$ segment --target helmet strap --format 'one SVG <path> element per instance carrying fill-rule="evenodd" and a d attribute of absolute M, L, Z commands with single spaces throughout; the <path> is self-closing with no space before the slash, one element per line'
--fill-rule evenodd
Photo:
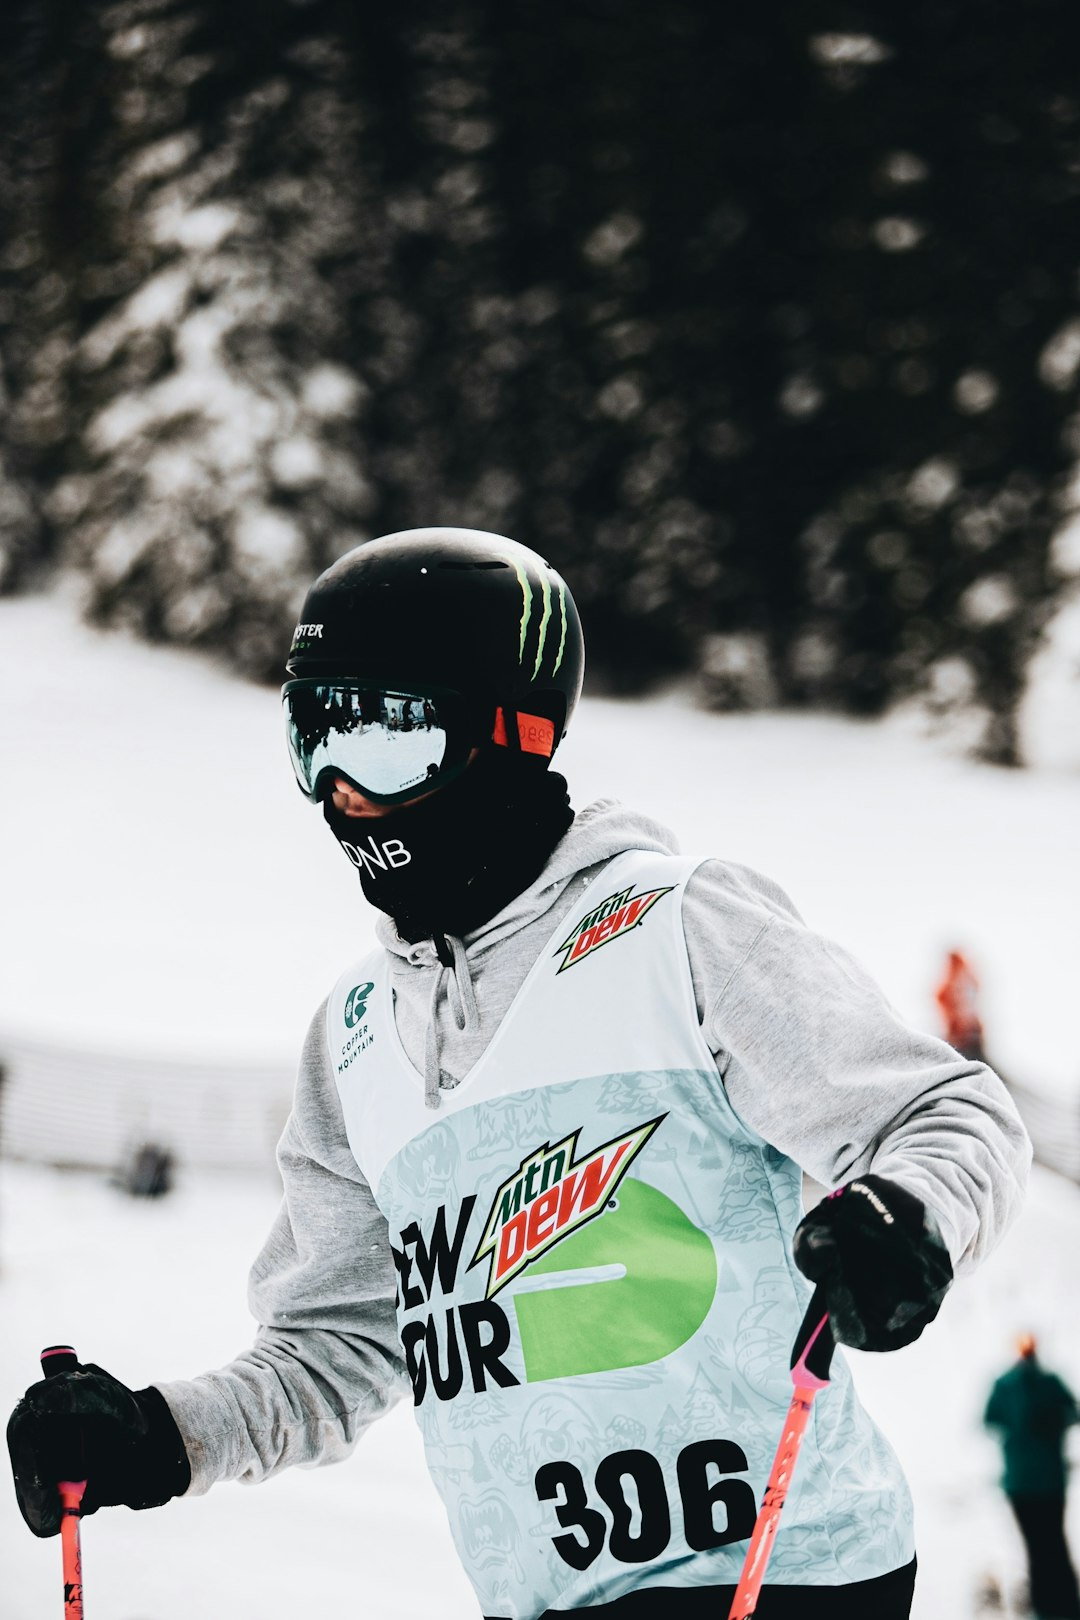
<path fill-rule="evenodd" d="M 537 755 L 549 760 L 554 752 L 556 740 L 554 723 L 545 717 L 501 707 L 496 708 L 493 739 L 496 745 L 513 751 Z"/>

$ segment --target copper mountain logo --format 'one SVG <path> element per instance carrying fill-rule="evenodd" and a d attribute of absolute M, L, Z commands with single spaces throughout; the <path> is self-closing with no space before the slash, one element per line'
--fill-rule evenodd
<path fill-rule="evenodd" d="M 608 897 L 579 921 L 554 954 L 564 953 L 564 959 L 557 972 L 561 973 L 607 943 L 624 935 L 642 923 L 646 915 L 661 898 L 672 891 L 671 886 L 632 895 L 631 887 Z"/>
<path fill-rule="evenodd" d="M 354 1028 L 364 1016 L 367 1010 L 367 1000 L 375 988 L 373 983 L 369 981 L 354 987 L 350 992 L 344 1008 L 344 1020 L 347 1027 Z"/>

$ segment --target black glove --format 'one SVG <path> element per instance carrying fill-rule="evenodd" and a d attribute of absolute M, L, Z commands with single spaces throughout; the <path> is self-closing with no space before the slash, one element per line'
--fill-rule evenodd
<path fill-rule="evenodd" d="M 19 1505 L 25 1521 L 36 1536 L 49 1537 L 60 1531 L 61 1507 L 56 1484 L 61 1479 L 87 1480 L 80 1511 L 84 1517 L 102 1506 L 122 1504 L 137 1509 L 155 1507 L 184 1492 L 190 1483 L 190 1466 L 181 1437 L 164 1397 L 153 1387 L 133 1392 L 102 1368 L 88 1364 L 33 1384 L 15 1407 L 8 1424 L 7 1435 Z"/>
<path fill-rule="evenodd" d="M 807 1214 L 794 1234 L 793 1255 L 800 1270 L 824 1290 L 834 1336 L 846 1345 L 869 1351 L 889 1351 L 913 1342 L 936 1315 L 953 1278 L 951 1261 L 936 1222 L 919 1199 L 894 1182 L 875 1175 L 866 1175 L 840 1188 Z"/>

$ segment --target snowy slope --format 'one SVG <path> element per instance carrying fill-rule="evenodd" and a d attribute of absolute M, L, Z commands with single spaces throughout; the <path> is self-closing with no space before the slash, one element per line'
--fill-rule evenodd
<path fill-rule="evenodd" d="M 314 1008 L 347 961 L 370 947 L 372 920 L 345 860 L 291 780 L 275 693 L 226 677 L 206 660 L 89 631 L 57 600 L 0 601 L 0 755 L 15 786 L 3 802 L 0 875 L 6 923 L 0 984 L 0 1028 L 108 1049 L 290 1059 Z M 930 991 L 945 948 L 957 941 L 969 949 L 984 978 L 990 1041 L 1003 1069 L 1050 1089 L 1080 1093 L 1080 1045 L 1073 1008 L 1080 865 L 1073 854 L 1080 820 L 1080 775 L 992 770 L 941 755 L 900 729 L 811 715 L 709 716 L 674 695 L 650 703 L 586 701 L 559 758 L 579 805 L 600 794 L 620 797 L 670 823 L 686 847 L 758 866 L 784 885 L 808 921 L 855 952 L 909 1019 L 931 1021 Z"/>
<path fill-rule="evenodd" d="M 274 694 L 228 679 L 205 661 L 85 631 L 57 600 L 0 603 L 0 666 L 9 700 L 0 710 L 0 750 L 6 766 L 0 865 L 5 924 L 0 993 L 0 1029 L 117 1051 L 284 1059 L 296 1051 L 310 1012 L 348 958 L 365 950 L 372 933 L 354 877 L 290 779 Z M 1080 1066 L 1073 1010 L 1080 869 L 1072 854 L 1080 818 L 1080 779 L 1063 775 L 995 772 L 945 758 L 897 730 L 809 716 L 707 717 L 673 696 L 647 704 L 587 702 L 561 757 L 579 805 L 602 793 L 628 799 L 673 824 L 687 849 L 711 850 L 766 870 L 788 888 L 808 920 L 855 951 L 910 1019 L 930 1021 L 929 991 L 944 947 L 962 942 L 983 970 L 991 1041 L 1004 1069 L 1075 1096 Z M 102 1620 L 187 1620 L 196 1605 L 230 1620 L 282 1620 L 347 1610 L 378 1620 L 437 1613 L 445 1620 L 476 1620 L 406 1409 L 398 1409 L 340 1470 L 296 1472 L 253 1492 L 234 1486 L 153 1514 L 102 1513 L 86 1525 L 87 1598 Z M 251 1334 L 243 1303 L 244 1272 L 274 1210 L 274 1180 L 193 1173 L 161 1208 L 130 1205 L 95 1179 L 0 1163 L 0 1408 L 33 1376 L 39 1345 L 72 1335 L 83 1352 L 132 1382 L 186 1375 L 226 1360 Z M 922 1568 L 916 1618 L 967 1617 L 975 1576 L 991 1565 L 1012 1580 L 1020 1568 L 1016 1537 L 993 1483 L 996 1454 L 976 1423 L 985 1388 L 1021 1327 L 1042 1333 L 1047 1359 L 1080 1387 L 1080 1310 L 1075 1283 L 1080 1191 L 1039 1175 L 1026 1213 L 995 1259 L 956 1290 L 926 1339 L 892 1358 L 855 1358 L 860 1386 L 905 1461 L 915 1488 Z M 58 1550 L 25 1533 L 9 1495 L 0 1511 L 0 1620 L 33 1620 L 58 1605 Z"/>
<path fill-rule="evenodd" d="M 318 1620 L 341 1613 L 373 1620 L 479 1620 L 472 1594 L 455 1562 L 442 1508 L 425 1474 L 411 1407 L 401 1405 L 366 1435 L 351 1460 L 335 1469 L 292 1471 L 259 1487 L 222 1486 L 205 1497 L 137 1515 L 123 1509 L 100 1512 L 84 1526 L 85 1579 L 90 1620 L 189 1620 L 201 1611 L 213 1620 Z M 38 1349 L 65 1340 L 136 1387 L 153 1378 L 185 1377 L 222 1363 L 251 1340 L 243 1293 L 247 1267 L 272 1218 L 277 1196 L 272 1179 L 192 1173 L 161 1206 L 133 1204 L 94 1177 L 0 1162 L 0 1407 L 5 1414 L 35 1373 Z M 902 1459 L 914 1492 L 920 1569 L 913 1620 L 971 1620 L 977 1580 L 990 1569 L 1011 1589 L 1022 1575 L 1022 1553 L 1006 1507 L 995 1487 L 997 1450 L 978 1425 L 988 1383 L 1010 1358 L 1013 1335 L 1030 1327 L 1041 1333 L 1046 1360 L 1080 1388 L 1080 1308 L 1075 1281 L 1080 1232 L 1080 1190 L 1039 1171 L 1026 1210 L 995 1256 L 973 1278 L 957 1283 L 939 1319 L 917 1344 L 886 1358 L 850 1354 L 861 1393 Z M 0 1492 L 0 1620 L 36 1620 L 60 1612 L 58 1545 L 36 1541 L 24 1528 L 7 1485 Z M 1080 1556 L 1080 1489 L 1071 1503 L 1070 1535 Z"/>

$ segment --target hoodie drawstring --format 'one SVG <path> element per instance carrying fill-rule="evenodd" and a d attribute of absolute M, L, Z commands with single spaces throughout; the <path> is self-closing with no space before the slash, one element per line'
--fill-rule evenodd
<path fill-rule="evenodd" d="M 465 947 L 461 938 L 436 933 L 432 937 L 439 963 L 431 995 L 425 1042 L 424 1083 L 425 1106 L 436 1110 L 440 1104 L 441 1072 L 437 1024 L 439 1005 L 445 989 L 452 1016 L 458 1029 L 462 1031 L 478 1021 L 478 1009 Z"/>

